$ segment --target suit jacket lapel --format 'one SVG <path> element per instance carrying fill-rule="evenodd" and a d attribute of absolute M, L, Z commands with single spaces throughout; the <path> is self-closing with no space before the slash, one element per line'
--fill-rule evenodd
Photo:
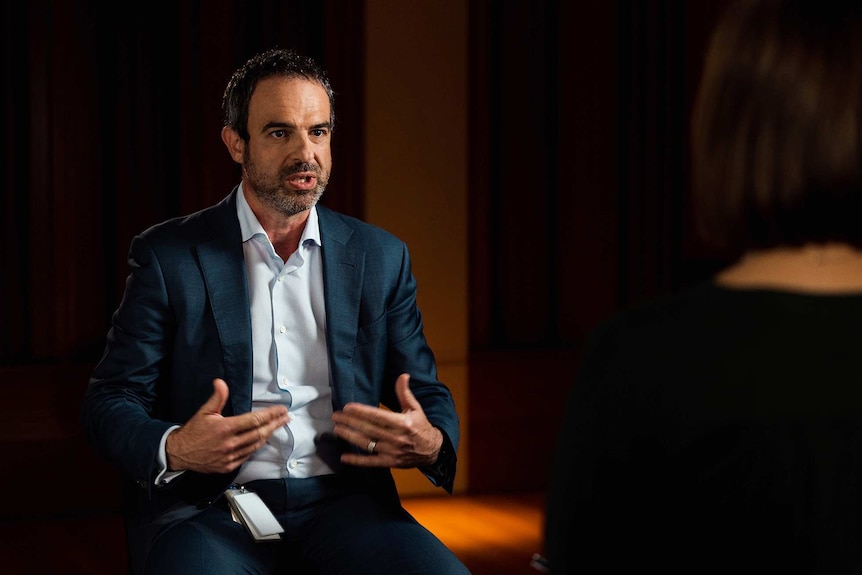
<path fill-rule="evenodd" d="M 222 344 L 226 371 L 225 378 L 230 388 L 230 402 L 234 414 L 250 411 L 252 388 L 252 354 L 249 300 L 240 228 L 236 219 L 235 188 L 229 197 L 208 213 L 209 225 L 212 235 L 197 248 L 217 330 Z M 317 206 L 323 247 L 322 253 L 324 292 L 327 320 L 327 336 L 333 380 L 340 383 L 334 389 L 333 403 L 339 407 L 354 399 L 353 373 L 350 367 L 355 344 L 366 252 L 357 249 L 355 244 L 348 245 L 354 229 L 325 207 Z"/>
<path fill-rule="evenodd" d="M 212 234 L 208 241 L 200 243 L 197 249 L 214 319 L 224 354 L 225 378 L 229 386 L 230 402 L 234 414 L 244 413 L 251 410 L 252 378 L 252 358 L 251 325 L 248 290 L 240 229 L 236 214 L 236 189 L 215 208 L 208 213 L 209 225 Z"/>
<path fill-rule="evenodd" d="M 318 215 L 322 242 L 324 295 L 326 310 L 327 337 L 333 381 L 340 382 L 333 390 L 333 402 L 337 408 L 354 399 L 353 373 L 350 367 L 356 340 L 362 281 L 365 262 L 365 252 L 358 249 L 355 243 L 348 245 L 354 230 L 327 208 L 318 205 Z"/>

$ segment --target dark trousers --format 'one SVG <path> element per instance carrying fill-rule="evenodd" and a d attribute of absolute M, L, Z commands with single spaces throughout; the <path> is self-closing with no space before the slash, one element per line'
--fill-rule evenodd
<path fill-rule="evenodd" d="M 469 571 L 442 542 L 420 524 L 403 508 L 384 503 L 367 493 L 355 491 L 339 483 L 335 477 L 254 481 L 246 485 L 247 490 L 257 492 L 273 512 L 285 530 L 280 542 L 255 542 L 242 525 L 233 521 L 226 504 L 215 504 L 192 518 L 168 530 L 157 539 L 147 561 L 146 574 L 151 575 L 252 575 L 286 574 L 295 575 L 469 575 Z"/>

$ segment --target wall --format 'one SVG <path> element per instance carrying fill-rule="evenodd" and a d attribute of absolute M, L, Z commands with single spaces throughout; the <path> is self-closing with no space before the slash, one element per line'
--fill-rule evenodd
<path fill-rule="evenodd" d="M 365 137 L 365 219 L 398 234 L 410 248 L 419 289 L 418 302 L 424 318 L 426 335 L 437 359 L 440 379 L 452 390 L 463 426 L 456 490 L 465 491 L 469 473 L 467 395 L 467 282 L 467 106 L 467 3 L 461 0 L 366 0 Z M 395 471 L 401 494 L 438 493 L 418 471 Z"/>

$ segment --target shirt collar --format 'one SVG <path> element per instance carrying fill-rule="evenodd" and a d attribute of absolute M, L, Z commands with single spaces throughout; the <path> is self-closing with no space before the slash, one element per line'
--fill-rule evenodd
<path fill-rule="evenodd" d="M 243 185 L 240 183 L 237 195 L 237 214 L 241 230 L 243 244 L 254 236 L 260 235 L 267 239 L 267 235 L 262 226 L 247 202 L 244 195 Z M 308 218 L 299 243 L 303 245 L 310 240 L 318 246 L 322 245 L 321 240 L 316 205 L 310 209 Z"/>

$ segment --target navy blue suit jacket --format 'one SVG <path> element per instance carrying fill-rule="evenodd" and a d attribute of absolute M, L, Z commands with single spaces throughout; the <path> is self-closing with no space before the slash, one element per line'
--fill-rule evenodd
<path fill-rule="evenodd" d="M 237 474 L 211 475 L 187 472 L 165 487 L 153 487 L 160 438 L 170 426 L 186 422 L 213 393 L 212 380 L 218 376 L 227 382 L 230 393 L 224 416 L 249 412 L 252 404 L 252 350 L 250 308 L 240 228 L 236 213 L 236 187 L 222 202 L 199 212 L 156 225 L 133 239 L 129 252 L 130 273 L 122 302 L 114 314 L 104 356 L 93 373 L 83 401 L 83 426 L 94 449 L 121 470 L 129 485 L 127 532 L 132 563 L 143 560 L 154 536 L 167 527 L 190 516 L 216 499 Z M 450 390 L 438 380 L 434 355 L 425 340 L 407 246 L 395 236 L 379 228 L 319 206 L 327 341 L 333 390 L 333 409 L 340 409 L 349 401 L 401 410 L 393 388 L 398 374 L 410 373 L 410 387 L 431 423 L 444 433 L 444 455 L 434 469 L 421 470 L 435 483 L 451 493 L 460 428 Z M 398 498 L 391 472 L 385 468 L 345 468 L 357 481 L 397 503 Z M 337 449 L 356 449 L 337 441 Z"/>

